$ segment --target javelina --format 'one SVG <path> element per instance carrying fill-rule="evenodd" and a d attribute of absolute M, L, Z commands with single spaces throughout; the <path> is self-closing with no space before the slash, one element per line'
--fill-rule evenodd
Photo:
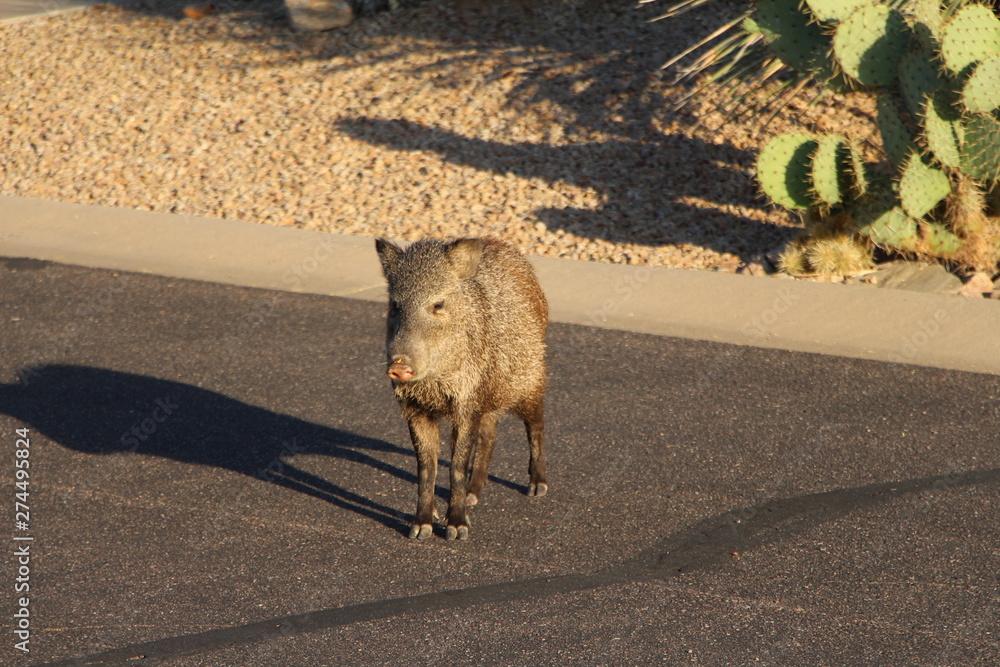
<path fill-rule="evenodd" d="M 542 496 L 548 490 L 543 449 L 543 402 L 546 378 L 544 338 L 547 326 L 547 303 L 530 264 L 513 246 L 497 239 L 464 238 L 450 242 L 418 241 L 404 250 L 381 238 L 375 244 L 388 285 L 387 345 L 388 371 L 416 452 L 419 489 L 416 515 L 409 538 L 429 538 L 436 513 L 434 495 L 440 437 L 438 419 L 448 418 L 452 424 L 451 496 L 447 516 L 446 539 L 469 539 L 468 507 L 476 504 L 484 484 L 494 445 L 498 417 L 507 410 L 524 420 L 529 442 L 529 495 Z"/>

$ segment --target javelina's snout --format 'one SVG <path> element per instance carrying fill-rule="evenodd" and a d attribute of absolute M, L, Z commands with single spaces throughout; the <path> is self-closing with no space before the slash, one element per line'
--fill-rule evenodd
<path fill-rule="evenodd" d="M 388 376 L 399 382 L 406 382 L 412 379 L 414 375 L 414 371 L 409 358 L 405 355 L 396 355 L 389 366 L 387 372 Z"/>

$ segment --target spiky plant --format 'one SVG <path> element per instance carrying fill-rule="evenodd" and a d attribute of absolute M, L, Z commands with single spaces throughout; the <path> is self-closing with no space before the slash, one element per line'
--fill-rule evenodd
<path fill-rule="evenodd" d="M 1000 259 L 1000 106 L 1000 22 L 995 7 L 966 0 L 896 0 L 886 4 L 868 0 L 758 0 L 752 8 L 686 54 L 703 49 L 695 63 L 681 74 L 707 73 L 706 82 L 734 86 L 737 102 L 782 70 L 795 73 L 784 81 L 785 98 L 814 81 L 826 91 L 864 90 L 876 95 L 879 133 L 892 178 L 881 177 L 879 170 L 863 161 L 859 147 L 840 135 L 782 134 L 763 147 L 758 163 L 758 179 L 764 192 L 779 206 L 807 211 L 813 223 L 846 213 L 855 224 L 853 232 L 884 248 L 948 260 L 977 269 L 995 269 Z M 706 4 L 712 0 L 689 0 L 673 7 L 666 17 Z"/>
<path fill-rule="evenodd" d="M 806 257 L 810 266 L 814 272 L 821 274 L 847 276 L 859 273 L 871 268 L 872 264 L 872 253 L 871 246 L 860 241 L 855 235 L 847 234 L 842 234 L 836 236 L 815 238 L 811 240 L 806 250 Z"/>
<path fill-rule="evenodd" d="M 783 272 L 795 276 L 809 274 L 814 272 L 807 257 L 808 239 L 798 239 L 787 244 L 783 251 L 779 255 L 778 268 Z"/>

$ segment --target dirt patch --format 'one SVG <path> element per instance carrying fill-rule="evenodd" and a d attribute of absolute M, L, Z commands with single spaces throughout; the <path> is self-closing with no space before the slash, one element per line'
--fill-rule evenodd
<path fill-rule="evenodd" d="M 727 123 L 709 100 L 672 112 L 673 103 L 691 92 L 660 70 L 661 63 L 721 23 L 719 8 L 657 23 L 647 22 L 666 5 L 635 7 L 631 1 L 431 2 L 422 7 L 364 19 L 347 29 L 314 35 L 291 32 L 280 3 L 214 2 L 213 12 L 195 20 L 184 15 L 185 3 L 106 5 L 88 11 L 0 27 L 6 81 L 0 92 L 0 193 L 225 218 L 361 235 L 409 238 L 471 234 L 495 234 L 534 254 L 627 264 L 729 270 L 783 244 L 798 232 L 795 217 L 765 204 L 751 176 L 756 153 L 765 137 L 792 127 L 865 133 L 869 110 L 864 99 L 842 98 L 812 106 L 796 102 L 761 132 L 759 115 Z"/>

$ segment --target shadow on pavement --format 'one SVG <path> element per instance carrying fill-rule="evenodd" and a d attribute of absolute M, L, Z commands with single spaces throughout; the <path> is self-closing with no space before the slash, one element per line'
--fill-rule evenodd
<path fill-rule="evenodd" d="M 196 386 L 133 374 L 84 366 L 50 365 L 37 372 L 27 371 L 23 383 L 0 385 L 0 412 L 22 421 L 64 447 L 87 454 L 135 453 L 226 469 L 305 493 L 380 523 L 406 535 L 413 517 L 295 467 L 290 461 L 296 455 L 309 454 L 329 456 L 365 465 L 416 485 L 415 474 L 375 457 L 379 453 L 412 455 L 411 451 L 383 441 L 281 415 Z M 491 477 L 494 481 L 517 489 L 517 484 Z M 447 498 L 448 492 L 439 485 L 438 494 Z"/>
<path fill-rule="evenodd" d="M 731 560 L 734 552 L 746 553 L 770 544 L 786 542 L 818 526 L 838 519 L 848 513 L 873 509 L 885 502 L 936 489 L 953 489 L 1000 482 L 1000 469 L 987 469 L 874 484 L 773 500 L 754 506 L 734 508 L 664 538 L 656 545 L 632 558 L 592 574 L 573 574 L 505 582 L 322 610 L 261 621 L 250 624 L 167 638 L 74 659 L 49 663 L 45 666 L 76 665 L 81 660 L 100 662 L 119 661 L 138 654 L 154 661 L 201 653 L 221 647 L 252 643 L 377 619 L 445 609 L 468 608 L 490 603 L 535 599 L 566 593 L 641 581 L 660 580 L 721 567 Z"/>

